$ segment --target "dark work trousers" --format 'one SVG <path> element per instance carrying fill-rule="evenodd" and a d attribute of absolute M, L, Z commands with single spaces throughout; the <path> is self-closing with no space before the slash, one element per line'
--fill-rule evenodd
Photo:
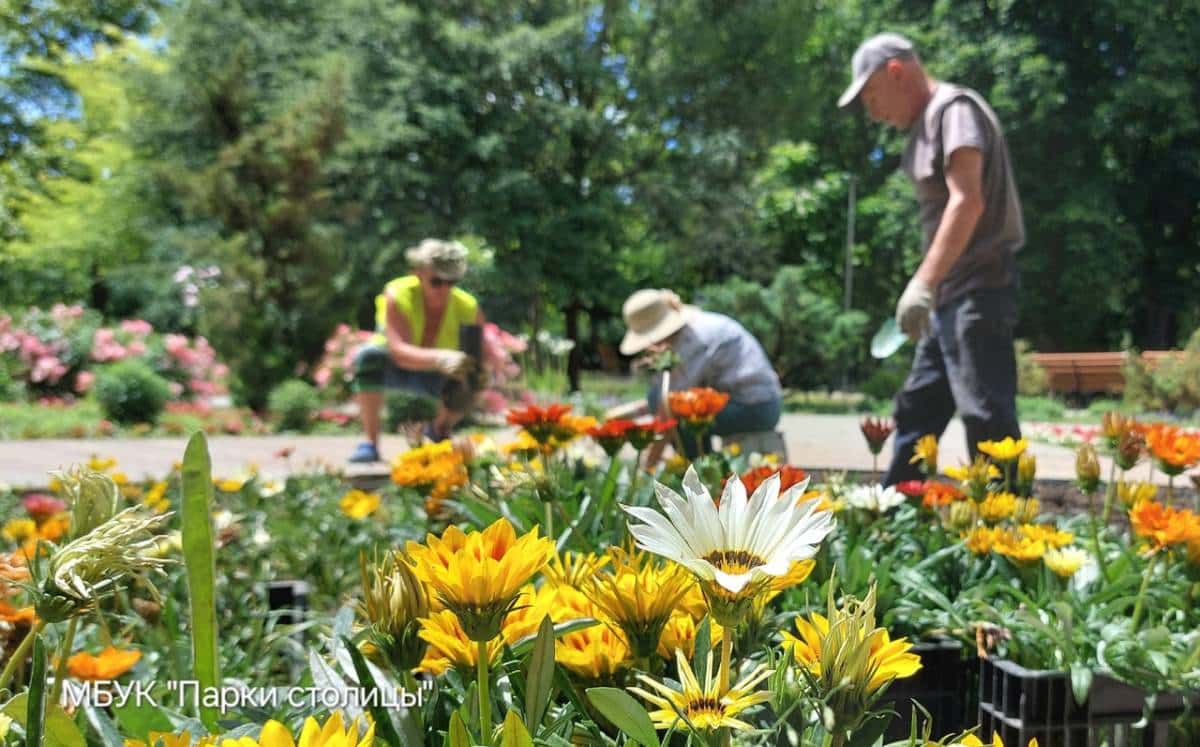
<path fill-rule="evenodd" d="M 965 427 L 969 452 L 973 460 L 978 441 L 1020 437 L 1016 408 L 1016 364 L 1013 335 L 1017 316 L 1016 288 L 993 288 L 976 290 L 937 309 L 931 316 L 931 327 L 917 345 L 911 370 L 895 401 L 894 417 L 896 424 L 893 459 L 884 480 L 885 485 L 922 478 L 917 464 L 910 464 L 916 441 L 927 433 L 940 437 L 957 409 Z"/>

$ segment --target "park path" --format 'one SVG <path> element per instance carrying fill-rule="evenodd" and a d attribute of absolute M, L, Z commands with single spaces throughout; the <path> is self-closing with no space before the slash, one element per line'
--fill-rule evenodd
<path fill-rule="evenodd" d="M 186 441 L 184 437 L 113 440 L 33 440 L 0 442 L 0 482 L 22 488 L 46 485 L 48 472 L 76 463 L 85 462 L 93 455 L 113 458 L 130 479 L 163 477 L 182 456 Z M 346 471 L 349 475 L 385 474 L 385 465 L 347 465 L 345 460 L 360 438 L 353 436 L 320 436 L 276 435 L 272 436 L 212 436 L 209 441 L 214 474 L 219 477 L 233 476 L 254 464 L 263 474 L 278 477 L 319 467 Z M 809 469 L 871 470 L 872 461 L 859 430 L 857 415 L 784 414 L 780 424 L 787 442 L 790 463 Z M 1065 447 L 1032 442 L 1029 450 L 1037 457 L 1039 478 L 1066 480 L 1074 478 L 1074 450 Z M 965 460 L 967 451 L 961 422 L 954 419 L 941 441 L 940 464 L 955 464 Z M 401 436 L 385 436 L 380 450 L 387 459 L 396 456 L 407 447 Z M 508 440 L 513 430 L 505 428 L 492 434 L 499 441 Z M 880 458 L 880 467 L 885 468 L 890 454 L 890 441 Z M 1102 456 L 1103 475 L 1108 473 L 1108 461 Z"/>

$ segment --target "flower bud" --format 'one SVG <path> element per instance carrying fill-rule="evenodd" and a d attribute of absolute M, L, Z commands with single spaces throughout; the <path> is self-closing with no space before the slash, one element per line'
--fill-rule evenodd
<path fill-rule="evenodd" d="M 1145 447 L 1144 437 L 1139 433 L 1133 430 L 1127 430 L 1120 437 L 1115 447 L 1114 457 L 1119 467 L 1125 471 L 1133 468 L 1140 459 Z"/>
<path fill-rule="evenodd" d="M 1028 453 L 1024 453 L 1018 458 L 1017 471 L 1017 483 L 1018 491 L 1023 495 L 1028 495 L 1031 491 L 1036 474 L 1036 457 Z"/>
<path fill-rule="evenodd" d="M 1122 438 L 1132 431 L 1133 419 L 1118 412 L 1111 411 L 1104 414 L 1102 418 L 1102 433 L 1110 449 L 1115 449 Z"/>
<path fill-rule="evenodd" d="M 66 500 L 70 507 L 71 519 L 70 537 L 76 538 L 84 535 L 111 519 L 118 511 L 120 496 L 118 486 L 107 474 L 76 465 L 65 472 L 57 472 L 53 475 L 59 480 Z"/>
<path fill-rule="evenodd" d="M 1100 467 L 1095 449 L 1089 444 L 1084 443 L 1078 448 L 1076 456 L 1076 471 L 1078 483 L 1081 491 L 1087 494 L 1095 491 L 1099 484 L 1100 478 Z"/>
<path fill-rule="evenodd" d="M 1016 523 L 1023 524 L 1033 523 L 1036 519 L 1040 510 L 1040 501 L 1035 498 L 1030 497 L 1019 499 L 1016 503 L 1016 508 L 1013 515 L 1013 519 Z"/>
<path fill-rule="evenodd" d="M 950 505 L 947 524 L 948 528 L 959 531 L 963 531 L 973 526 L 977 519 L 975 504 L 971 501 L 958 501 Z"/>

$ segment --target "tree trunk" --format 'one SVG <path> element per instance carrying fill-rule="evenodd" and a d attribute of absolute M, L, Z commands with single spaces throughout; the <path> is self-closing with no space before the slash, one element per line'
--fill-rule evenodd
<path fill-rule="evenodd" d="M 571 393 L 580 390 L 581 347 L 578 332 L 579 314 L 582 308 L 578 301 L 574 301 L 564 309 L 566 338 L 575 343 L 569 352 L 567 369 L 568 377 L 568 389 Z"/>

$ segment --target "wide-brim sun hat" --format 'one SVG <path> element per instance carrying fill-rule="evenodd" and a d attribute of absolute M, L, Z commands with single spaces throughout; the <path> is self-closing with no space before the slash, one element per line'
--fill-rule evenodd
<path fill-rule="evenodd" d="M 699 309 L 693 306 L 683 304 L 674 292 L 664 289 L 642 289 L 631 295 L 623 305 L 623 316 L 628 329 L 618 348 L 623 355 L 634 355 L 678 332 Z"/>
<path fill-rule="evenodd" d="M 406 258 L 412 267 L 429 268 L 437 278 L 457 282 L 466 274 L 468 251 L 464 245 L 457 241 L 449 241 L 427 238 L 417 245 L 406 250 Z"/>

